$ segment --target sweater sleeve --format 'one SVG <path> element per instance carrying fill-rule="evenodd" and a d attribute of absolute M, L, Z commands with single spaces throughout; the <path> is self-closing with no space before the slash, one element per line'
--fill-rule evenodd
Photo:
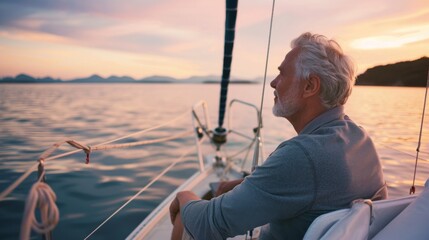
<path fill-rule="evenodd" d="M 269 158 L 239 185 L 229 192 L 211 200 L 192 201 L 183 208 L 181 214 L 185 229 L 196 239 L 223 239 L 245 233 L 246 231 L 273 221 L 288 219 L 298 215 L 312 206 L 316 192 L 314 166 L 304 151 L 290 140 L 282 144 L 271 154 Z"/>

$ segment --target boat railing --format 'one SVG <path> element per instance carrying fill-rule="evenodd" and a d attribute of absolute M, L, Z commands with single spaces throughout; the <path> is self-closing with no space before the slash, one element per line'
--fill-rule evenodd
<path fill-rule="evenodd" d="M 259 158 L 263 159 L 263 145 L 262 140 L 257 141 L 257 133 L 262 131 L 262 125 L 261 120 L 259 117 L 260 111 L 256 105 L 237 99 L 232 99 L 228 105 L 227 116 L 228 114 L 227 124 L 228 134 L 234 134 L 247 140 L 249 140 L 249 143 L 231 154 L 224 153 L 225 156 L 221 158 L 226 162 L 221 164 L 222 171 L 220 174 L 220 178 L 228 172 L 232 166 L 237 165 L 239 171 L 244 171 L 246 163 L 250 154 L 250 151 L 258 141 L 257 146 L 260 154 Z M 205 171 L 203 156 L 201 149 L 201 143 L 200 138 L 207 136 L 212 142 L 213 132 L 210 125 L 207 103 L 204 101 L 200 101 L 192 107 L 193 125 L 196 131 L 196 140 L 198 152 L 200 171 Z M 243 106 L 255 111 L 255 117 L 257 120 L 256 126 L 252 129 L 253 136 L 250 135 L 235 129 L 233 123 L 235 109 L 236 111 L 236 106 Z M 234 161 L 236 157 L 240 155 L 245 152 L 244 157 L 238 159 L 240 166 Z"/>
<path fill-rule="evenodd" d="M 250 145 L 245 147 L 240 151 L 237 152 L 240 153 L 246 150 L 250 150 L 256 142 L 255 150 L 255 154 L 254 158 L 257 158 L 262 160 L 264 159 L 263 142 L 262 137 L 258 140 L 258 131 L 260 136 L 262 136 L 262 120 L 260 117 L 260 112 L 259 108 L 255 105 L 238 99 L 234 99 L 229 103 L 228 112 L 228 127 L 230 133 L 233 133 L 246 139 L 251 140 Z M 255 110 L 257 122 L 257 126 L 253 130 L 253 136 L 249 136 L 243 133 L 233 129 L 233 111 L 232 113 L 233 106 L 237 105 L 237 103 Z M 241 170 L 243 171 L 249 155 L 250 151 L 248 151 L 245 156 L 242 160 L 241 165 Z"/>
<path fill-rule="evenodd" d="M 238 104 L 240 104 L 251 108 L 255 110 L 256 114 L 256 119 L 258 119 L 258 126 L 254 128 L 254 133 L 256 130 L 256 129 L 259 125 L 259 116 L 260 112 L 256 105 L 240 100 L 236 99 L 234 99 L 229 103 L 228 112 L 228 128 L 230 132 L 251 140 L 255 137 L 253 136 L 249 136 L 240 132 L 233 130 L 233 125 L 232 121 L 233 117 L 232 110 L 233 109 L 232 107 Z"/>
<path fill-rule="evenodd" d="M 201 140 L 205 137 L 203 136 L 208 136 L 209 138 L 209 134 L 208 129 L 210 129 L 210 124 L 208 114 L 208 109 L 207 104 L 205 101 L 201 101 L 197 103 L 192 107 L 192 122 L 193 126 L 196 131 L 195 138 L 197 148 L 197 152 L 199 164 L 199 168 L 202 173 L 205 169 L 203 156 L 201 148 Z M 205 123 L 201 122 L 201 121 L 197 112 L 198 110 L 202 110 Z"/>
<path fill-rule="evenodd" d="M 90 154 L 95 151 L 132 147 L 165 142 L 176 139 L 193 136 L 195 137 L 198 158 L 199 170 L 187 181 L 176 189 L 174 193 L 182 190 L 191 182 L 203 177 L 209 173 L 208 169 L 212 167 L 210 164 L 205 164 L 202 148 L 202 144 L 206 139 L 210 139 L 211 134 L 207 103 L 204 100 L 194 105 L 191 112 L 193 129 L 189 129 L 177 134 L 157 139 L 144 140 L 125 143 L 111 144 L 125 139 L 145 134 L 151 131 L 166 127 L 176 122 L 189 116 L 189 110 L 173 119 L 162 124 L 94 145 L 87 145 L 71 139 L 67 139 L 57 142 L 43 152 L 34 164 L 7 188 L 0 193 L 0 201 L 4 200 L 17 187 L 33 172 L 38 168 L 38 179 L 30 190 L 26 203 L 26 207 L 21 227 L 20 239 L 30 239 L 31 228 L 39 233 L 49 237 L 50 233 L 58 222 L 59 218 L 58 209 L 55 203 L 56 197 L 54 192 L 44 180 L 46 175 L 45 164 L 50 161 L 72 155 L 82 151 L 86 154 L 86 165 L 90 160 Z M 191 153 L 195 151 L 195 145 L 185 150 L 180 157 L 176 159 L 161 172 L 154 177 L 143 187 L 107 218 L 86 237 L 87 238 L 93 234 L 121 210 L 150 187 L 187 156 Z M 231 160 L 247 150 L 246 156 L 243 161 L 242 170 L 244 165 L 244 162 L 256 140 L 256 135 L 252 137 L 238 131 L 230 129 L 229 133 L 233 133 L 252 141 L 248 145 L 234 153 L 225 157 L 228 163 L 223 169 L 223 176 L 233 167 L 237 170 L 236 165 Z M 35 219 L 36 203 L 42 201 L 41 198 L 48 195 L 53 196 L 52 199 L 48 199 L 42 214 L 48 215 L 39 222 Z M 143 223 L 143 227 L 148 222 L 156 215 L 157 209 L 161 209 L 172 200 L 171 197 L 166 198 L 147 218 Z M 258 116 L 259 110 L 253 105 L 243 101 L 234 99 L 230 102 L 228 115 L 232 114 L 231 109 L 233 105 L 240 104 L 255 109 Z M 52 156 L 51 156 L 60 146 L 66 144 L 78 149 Z M 232 120 L 231 116 L 227 122 L 232 129 Z"/>

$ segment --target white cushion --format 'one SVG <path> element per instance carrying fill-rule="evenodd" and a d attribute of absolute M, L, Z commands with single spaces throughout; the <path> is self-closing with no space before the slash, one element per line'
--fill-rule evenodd
<path fill-rule="evenodd" d="M 345 239 L 350 240 L 354 239 L 359 240 L 366 239 L 369 231 L 370 213 L 370 206 L 362 201 L 361 202 L 357 202 L 349 209 L 338 210 L 333 212 L 322 215 L 315 219 L 304 236 L 304 240 L 313 240 L 320 239 L 324 240 L 337 239 Z"/>
<path fill-rule="evenodd" d="M 320 239 L 337 221 L 347 215 L 347 213 L 351 210 L 349 209 L 342 209 L 340 210 L 339 210 L 324 214 L 316 218 L 312 223 L 308 229 L 303 239 L 303 240 L 307 240 Z"/>
<path fill-rule="evenodd" d="M 376 240 L 380 240 L 401 239 L 408 240 L 406 239 L 418 240 L 420 239 L 425 240 L 429 240 L 429 178 L 426 182 L 425 187 L 420 195 L 412 202 L 395 218 L 372 239 Z"/>

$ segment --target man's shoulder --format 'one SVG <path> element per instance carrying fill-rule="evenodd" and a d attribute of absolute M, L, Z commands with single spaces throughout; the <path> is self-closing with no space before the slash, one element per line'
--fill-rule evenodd
<path fill-rule="evenodd" d="M 339 138 L 347 142 L 349 141 L 366 139 L 369 137 L 366 131 L 360 126 L 353 121 L 345 114 L 342 118 L 336 119 L 326 123 L 313 130 L 313 131 L 298 135 L 294 140 L 302 144 L 321 144 L 332 141 L 337 141 Z"/>
<path fill-rule="evenodd" d="M 335 149 L 339 151 L 341 149 L 345 151 L 350 143 L 361 143 L 370 141 L 370 139 L 366 132 L 353 122 L 345 121 L 334 121 L 330 123 L 322 126 L 309 133 L 300 134 L 292 138 L 281 143 L 276 150 L 283 154 L 287 152 L 295 154 L 300 153 L 307 155 L 324 155 L 327 151 L 331 152 Z"/>
<path fill-rule="evenodd" d="M 298 135 L 279 144 L 275 151 L 271 153 L 270 157 L 273 158 L 279 157 L 283 159 L 285 158 L 290 159 L 297 159 L 297 160 L 301 159 L 307 155 L 306 144 L 308 147 L 308 141 L 312 141 L 311 137 Z"/>
<path fill-rule="evenodd" d="M 318 135 L 310 134 L 300 134 L 279 144 L 279 145 L 276 150 L 287 151 L 303 151 L 304 147 L 308 145 L 313 145 L 314 143 L 318 141 L 317 136 Z"/>
<path fill-rule="evenodd" d="M 288 151 L 286 152 L 295 151 L 300 151 L 300 146 L 302 142 L 307 137 L 304 137 L 299 135 L 284 141 L 278 145 L 278 146 L 274 152 L 283 151 Z"/>

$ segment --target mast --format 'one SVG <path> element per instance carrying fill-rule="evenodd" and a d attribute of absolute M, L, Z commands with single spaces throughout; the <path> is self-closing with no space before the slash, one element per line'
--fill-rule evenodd
<path fill-rule="evenodd" d="M 226 104 L 228 88 L 230 77 L 230 73 L 235 34 L 235 27 L 236 23 L 237 11 L 238 0 L 226 0 L 226 8 L 225 31 L 224 50 L 223 65 L 220 95 L 219 106 L 218 127 L 214 129 L 213 136 L 213 141 L 219 149 L 222 144 L 226 142 L 227 130 L 223 126 L 224 121 Z"/>

